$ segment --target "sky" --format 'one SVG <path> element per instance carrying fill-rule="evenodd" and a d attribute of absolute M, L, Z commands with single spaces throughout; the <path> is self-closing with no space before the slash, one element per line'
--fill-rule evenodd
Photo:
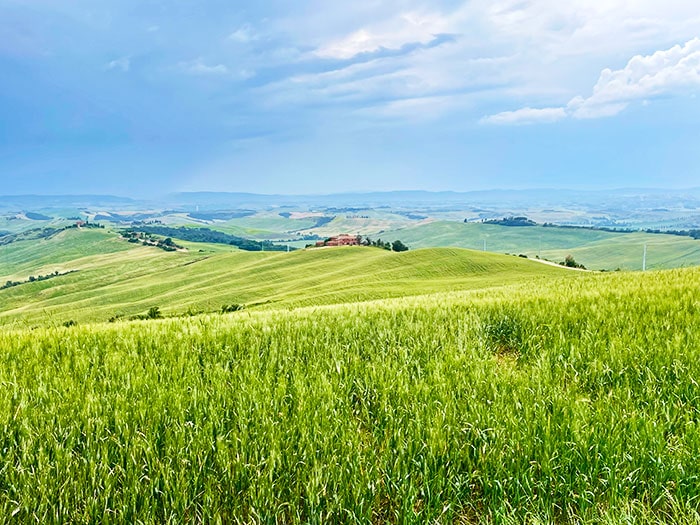
<path fill-rule="evenodd" d="M 695 0 L 430 0 L 278 1 L 238 2 L 215 0 L 0 0 L 0 195 L 104 193 L 137 197 L 179 191 L 220 191 L 294 194 L 402 190 L 464 191 L 503 188 L 551 188 L 596 189 L 632 187 L 677 188 L 700 187 L 700 11 Z"/>

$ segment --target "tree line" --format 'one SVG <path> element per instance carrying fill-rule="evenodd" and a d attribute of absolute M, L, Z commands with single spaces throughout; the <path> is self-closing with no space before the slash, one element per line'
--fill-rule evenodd
<path fill-rule="evenodd" d="M 135 233 L 140 233 L 158 235 L 165 237 L 175 238 L 191 242 L 222 244 L 235 246 L 242 250 L 249 251 L 288 251 L 288 246 L 274 244 L 270 241 L 257 241 L 240 237 L 222 232 L 205 228 L 172 227 L 164 226 L 138 226 L 125 230 L 125 236 Z"/>
<path fill-rule="evenodd" d="M 364 237 L 360 241 L 362 245 L 371 246 L 377 247 L 396 252 L 402 252 L 410 250 L 401 240 L 396 240 L 392 242 L 386 241 L 382 241 L 381 237 L 375 241 L 368 237 Z"/>
<path fill-rule="evenodd" d="M 4 284 L 0 286 L 0 290 L 6 289 L 25 284 L 29 283 L 42 281 L 76 272 L 78 270 L 74 270 L 62 273 L 56 271 L 48 275 L 29 276 L 27 280 L 21 281 L 15 281 L 9 280 Z"/>

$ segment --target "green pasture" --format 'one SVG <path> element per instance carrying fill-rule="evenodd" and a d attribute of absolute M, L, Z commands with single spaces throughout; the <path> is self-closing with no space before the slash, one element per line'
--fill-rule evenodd
<path fill-rule="evenodd" d="M 75 261 L 87 257 L 109 257 L 110 255 L 131 250 L 133 246 L 119 239 L 117 234 L 106 229 L 67 229 L 49 238 L 23 240 L 0 246 L 0 280 L 4 281 L 10 279 L 25 279 L 30 275 L 44 274 L 78 265 Z"/>
<path fill-rule="evenodd" d="M 476 223 L 439 221 L 412 227 L 384 232 L 377 235 L 384 240 L 400 239 L 412 248 L 443 246 L 454 246 L 483 251 L 485 242 L 487 251 L 501 253 L 523 254 L 533 257 L 539 256 L 560 263 L 569 253 L 588 268 L 598 270 L 607 269 L 637 270 L 642 268 L 643 248 L 647 243 L 647 269 L 660 269 L 700 265 L 700 242 L 689 237 L 661 234 L 635 233 L 618 233 L 578 228 L 560 228 L 536 226 L 514 227 Z"/>
<path fill-rule="evenodd" d="M 25 268 L 25 274 L 74 271 L 45 281 L 26 283 L 0 291 L 0 325 L 34 326 L 49 323 L 104 321 L 116 317 L 127 317 L 143 313 L 156 305 L 166 315 L 217 311 L 224 305 L 239 304 L 251 308 L 290 308 L 309 305 L 344 303 L 458 290 L 493 288 L 525 281 L 539 281 L 557 277 L 572 278 L 572 272 L 515 257 L 449 248 L 418 250 L 399 253 L 368 247 L 328 248 L 283 252 L 248 252 L 188 243 L 188 252 L 165 252 L 156 248 L 133 245 L 97 230 L 94 242 L 115 250 L 111 253 L 87 256 L 88 252 L 99 248 L 86 242 L 81 252 L 86 256 L 61 264 L 47 265 L 42 259 L 40 267 Z M 86 241 L 85 232 L 79 231 L 68 235 Z M 20 275 L 17 279 L 26 280 L 29 275 Z"/>

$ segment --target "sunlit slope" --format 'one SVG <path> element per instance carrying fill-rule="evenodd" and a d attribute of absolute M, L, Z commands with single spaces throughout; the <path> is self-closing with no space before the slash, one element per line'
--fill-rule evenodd
<path fill-rule="evenodd" d="M 61 232 L 49 238 L 43 239 L 22 240 L 5 245 L 0 245 L 0 279 L 3 283 L 7 280 L 24 280 L 30 275 L 48 274 L 57 271 L 63 271 L 72 265 L 66 264 L 81 258 L 99 255 L 111 254 L 133 250 L 134 246 L 119 239 L 117 234 L 108 230 L 98 229 L 70 229 Z"/>
<path fill-rule="evenodd" d="M 542 250 L 542 257 L 559 261 L 565 257 L 565 252 L 592 269 L 605 269 L 641 270 L 645 244 L 647 248 L 646 265 L 647 269 L 665 269 L 700 265 L 700 240 L 695 240 L 688 237 L 641 233 L 630 233 L 628 234 L 612 234 L 612 237 L 566 250 Z"/>
<path fill-rule="evenodd" d="M 539 256 L 558 262 L 571 253 L 577 260 L 592 269 L 641 269 L 644 243 L 648 245 L 647 268 L 658 269 L 700 265 L 700 242 L 687 237 L 661 234 L 635 233 L 618 233 L 578 228 L 562 228 L 537 226 L 511 227 L 487 224 L 440 221 L 413 227 L 385 232 L 379 235 L 384 241 L 399 239 L 413 248 L 444 246 L 457 246 L 470 249 L 483 250 L 485 241 L 487 252 L 526 254 L 531 257 Z"/>
<path fill-rule="evenodd" d="M 447 291 L 488 288 L 537 279 L 545 279 L 558 276 L 572 277 L 571 272 L 515 257 L 450 248 L 430 249 L 396 253 L 374 248 L 358 247 L 317 249 L 287 253 L 236 252 L 228 253 L 168 253 L 152 248 L 140 247 L 130 251 L 81 259 L 75 266 L 77 272 L 40 282 L 28 283 L 0 291 L 0 324 L 16 322 L 33 323 L 76 321 L 103 321 L 115 316 L 127 316 L 141 313 L 156 305 L 168 315 L 197 311 L 215 311 L 228 304 L 243 304 L 249 307 L 284 307 L 353 302 Z"/>

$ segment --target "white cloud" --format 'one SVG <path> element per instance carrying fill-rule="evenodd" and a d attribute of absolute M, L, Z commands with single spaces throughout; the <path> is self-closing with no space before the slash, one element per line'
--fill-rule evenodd
<path fill-rule="evenodd" d="M 508 111 L 482 118 L 480 123 L 501 125 L 508 124 L 523 124 L 550 123 L 567 118 L 567 113 L 565 108 L 543 108 L 539 109 L 526 107 L 513 111 Z"/>
<path fill-rule="evenodd" d="M 207 75 L 211 76 L 222 75 L 226 75 L 230 72 L 228 67 L 222 64 L 208 65 L 200 59 L 188 62 L 180 62 L 178 65 L 181 70 L 186 73 L 192 75 Z"/>
<path fill-rule="evenodd" d="M 314 54 L 323 58 L 348 59 L 363 53 L 367 53 L 377 51 L 383 48 L 392 49 L 397 49 L 406 44 L 415 43 L 425 44 L 434 39 L 437 34 L 449 32 L 449 20 L 438 13 L 405 12 L 395 17 L 378 24 L 373 24 L 363 27 L 340 39 L 333 40 L 323 44 L 316 49 Z"/>
<path fill-rule="evenodd" d="M 253 41 L 257 39 L 257 35 L 253 28 L 250 24 L 245 24 L 239 28 L 228 36 L 229 40 L 240 43 L 247 43 Z"/>
<path fill-rule="evenodd" d="M 630 60 L 625 68 L 619 70 L 603 69 L 591 95 L 588 99 L 575 98 L 569 104 L 569 109 L 575 118 L 590 118 L 617 114 L 634 101 L 639 101 L 664 95 L 688 92 L 700 86 L 700 37 L 689 41 L 683 46 L 677 45 L 669 49 L 645 56 L 637 55 Z"/>
<path fill-rule="evenodd" d="M 106 70 L 120 70 L 123 72 L 129 72 L 131 64 L 129 57 L 121 57 L 123 58 L 116 59 L 106 64 L 105 67 Z"/>
<path fill-rule="evenodd" d="M 669 49 L 674 42 L 684 42 L 700 34 L 700 12 L 693 0 L 610 0 L 594 2 L 584 0 L 435 0 L 428 3 L 422 0 L 362 0 L 341 4 L 311 0 L 289 17 L 267 23 L 268 33 L 281 37 L 278 42 L 299 52 L 278 63 L 304 65 L 300 68 L 284 67 L 256 92 L 264 95 L 264 106 L 345 107 L 348 114 L 375 115 L 415 119 L 417 104 L 426 118 L 469 109 L 473 121 L 481 117 L 472 113 L 483 103 L 516 109 L 526 103 L 530 107 L 484 118 L 481 122 L 502 123 L 552 122 L 566 118 L 618 113 L 628 102 L 617 100 L 601 105 L 591 93 L 591 83 L 606 65 L 624 69 L 627 58 L 656 49 Z M 249 27 L 244 26 L 230 36 L 234 41 L 246 40 Z M 437 35 L 454 35 L 454 39 L 431 46 Z M 430 112 L 431 101 L 436 104 L 434 113 Z"/>
<path fill-rule="evenodd" d="M 700 87 L 700 38 L 694 38 L 682 46 L 677 45 L 669 49 L 656 52 L 651 55 L 638 55 L 633 57 L 624 68 L 617 70 L 607 68 L 602 71 L 590 97 L 586 98 L 578 96 L 570 100 L 567 106 L 536 109 L 524 108 L 514 111 L 509 111 L 483 118 L 481 122 L 491 124 L 512 124 L 519 123 L 552 122 L 568 117 L 580 119 L 607 117 L 616 115 L 635 102 L 648 104 L 649 99 L 665 95 L 690 94 Z"/>
<path fill-rule="evenodd" d="M 190 61 L 184 61 L 177 64 L 175 70 L 187 75 L 204 77 L 219 78 L 228 81 L 243 81 L 248 80 L 256 76 L 256 71 L 252 69 L 240 68 L 242 69 L 233 69 L 221 63 L 211 65 L 205 62 L 202 58 Z"/>

